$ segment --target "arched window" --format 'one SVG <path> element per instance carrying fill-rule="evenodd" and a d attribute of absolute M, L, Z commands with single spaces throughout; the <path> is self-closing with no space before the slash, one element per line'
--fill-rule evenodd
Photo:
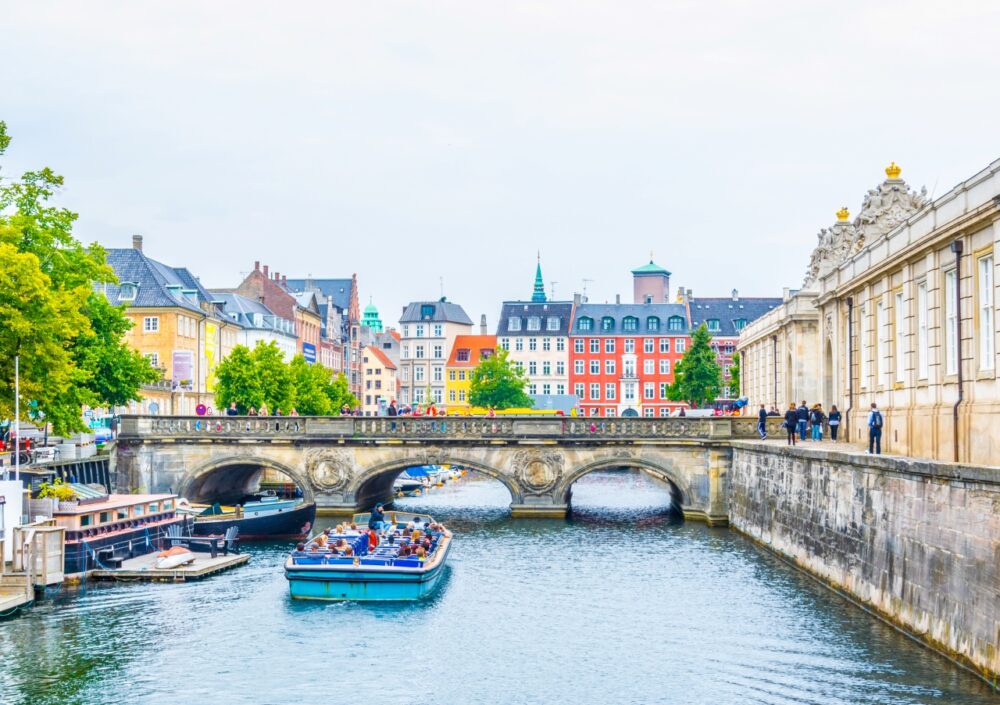
<path fill-rule="evenodd" d="M 639 319 L 633 316 L 626 316 L 623 320 L 623 331 L 633 332 L 638 330 L 638 325 Z"/>
<path fill-rule="evenodd" d="M 647 331 L 652 332 L 658 332 L 660 329 L 660 319 L 655 316 L 648 316 L 647 319 Z"/>
<path fill-rule="evenodd" d="M 671 316 L 668 320 L 668 330 L 673 331 L 682 331 L 684 328 L 684 319 L 679 316 Z"/>
<path fill-rule="evenodd" d="M 601 318 L 601 331 L 614 331 L 614 320 L 611 316 L 606 316 Z"/>
<path fill-rule="evenodd" d="M 589 331 L 593 330 L 593 319 L 585 316 L 578 319 L 578 330 L 583 331 Z"/>

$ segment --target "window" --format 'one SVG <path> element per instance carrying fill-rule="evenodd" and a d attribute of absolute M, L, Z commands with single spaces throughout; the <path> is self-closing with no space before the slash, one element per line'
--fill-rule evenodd
<path fill-rule="evenodd" d="M 409 337 L 409 325 L 403 325 L 402 330 L 402 337 Z"/>
<path fill-rule="evenodd" d="M 453 390 L 449 390 L 449 401 L 454 403 L 457 399 L 456 390 L 452 389 Z"/>
<path fill-rule="evenodd" d="M 417 388 L 413 390 L 414 403 L 422 403 L 424 400 L 424 390 L 421 386 L 421 388 Z"/>
<path fill-rule="evenodd" d="M 560 395 L 564 395 L 566 389 L 565 384 L 561 383 L 557 383 L 559 384 L 556 384 L 556 394 Z"/>
<path fill-rule="evenodd" d="M 442 345 L 433 345 L 433 355 L 434 359 L 443 359 L 443 349 Z"/>
<path fill-rule="evenodd" d="M 443 381 L 443 368 L 439 366 L 433 366 L 433 382 L 439 382 Z"/>
<path fill-rule="evenodd" d="M 600 360 L 591 360 L 589 366 L 590 374 L 595 375 L 600 373 Z"/>
<path fill-rule="evenodd" d="M 548 361 L 544 361 L 542 364 L 542 374 L 546 376 L 551 375 L 551 363 Z"/>
<path fill-rule="evenodd" d="M 712 318 L 706 320 L 707 329 L 711 332 L 717 332 L 721 331 L 721 327 L 720 320 Z"/>
<path fill-rule="evenodd" d="M 425 349 L 423 345 L 416 345 L 415 347 L 416 359 L 424 359 L 424 353 Z"/>
<path fill-rule="evenodd" d="M 555 316 L 548 316 L 546 324 L 546 329 L 549 331 L 558 331 L 560 327 L 560 321 L 559 317 Z"/>
<path fill-rule="evenodd" d="M 522 330 L 521 321 L 520 317 L 512 317 L 508 319 L 508 330 L 514 332 L 518 332 Z"/>
<path fill-rule="evenodd" d="M 601 318 L 601 331 L 614 331 L 614 320 L 611 316 L 606 316 Z"/>
<path fill-rule="evenodd" d="M 578 321 L 578 331 L 589 331 L 593 330 L 593 319 L 586 317 L 581 317 Z"/>
<path fill-rule="evenodd" d="M 443 400 L 443 389 L 433 389 L 433 394 L 434 402 L 440 404 Z"/>
<path fill-rule="evenodd" d="M 555 369 L 556 369 L 556 375 L 560 376 L 565 375 L 565 361 L 557 361 Z"/>
<path fill-rule="evenodd" d="M 606 400 L 611 401 L 615 400 L 616 396 L 616 385 L 613 383 L 605 383 L 605 392 Z"/>
<path fill-rule="evenodd" d="M 460 389 L 459 392 L 459 401 L 462 402 L 466 402 L 466 392 L 464 389 Z"/>
<path fill-rule="evenodd" d="M 628 338 L 630 339 L 625 339 L 624 344 L 624 352 L 627 354 L 631 354 L 635 352 L 635 339 Z"/>
<path fill-rule="evenodd" d="M 500 345 L 501 348 L 508 351 L 510 350 L 510 339 L 508 338 L 501 338 Z"/>
<path fill-rule="evenodd" d="M 421 305 L 420 312 L 420 317 L 423 319 L 428 319 L 433 317 L 435 312 L 435 307 L 431 304 L 425 304 Z"/>
<path fill-rule="evenodd" d="M 564 352 L 566 347 L 565 344 L 566 342 L 564 338 L 556 338 L 556 351 L 560 352 Z M 581 348 L 580 352 L 582 352 L 582 344 Z"/>
<path fill-rule="evenodd" d="M 456 351 L 456 361 L 463 362 L 468 362 L 470 359 L 470 349 L 463 348 Z M 439 345 L 435 347 L 440 347 Z"/>
<path fill-rule="evenodd" d="M 904 363 L 904 322 L 903 293 L 900 291 L 895 294 L 894 299 L 894 334 L 895 338 L 894 347 L 895 378 L 897 382 L 903 382 L 905 374 Z"/>
<path fill-rule="evenodd" d="M 424 333 L 425 329 L 423 325 L 416 325 L 415 328 L 415 337 L 424 337 Z"/>
<path fill-rule="evenodd" d="M 433 337 L 442 337 L 443 333 L 443 328 L 442 324 L 435 324 L 433 327 Z"/>
<path fill-rule="evenodd" d="M 928 310 L 927 287 L 926 281 L 921 281 L 917 285 L 917 379 L 927 379 L 929 367 L 928 358 L 929 349 L 928 340 Z"/>
<path fill-rule="evenodd" d="M 420 366 L 414 368 L 414 382 L 423 382 L 424 378 L 425 368 Z"/>
<path fill-rule="evenodd" d="M 660 319 L 655 316 L 648 316 L 647 319 L 647 332 L 658 332 L 660 329 Z"/>
<path fill-rule="evenodd" d="M 128 282 L 122 282 L 120 286 L 118 299 L 121 301 L 134 301 L 136 297 L 138 285 L 136 283 Z"/>
<path fill-rule="evenodd" d="M 615 369 L 616 365 L 614 360 L 605 360 L 605 374 L 610 375 L 615 375 Z"/>
<path fill-rule="evenodd" d="M 458 380 L 461 381 L 465 381 L 466 379 L 466 371 L 464 370 L 459 370 L 458 373 Z M 471 371 L 470 373 L 470 379 L 471 377 Z"/>
<path fill-rule="evenodd" d="M 956 271 L 952 269 L 946 272 L 944 286 L 946 339 L 945 343 L 946 373 L 950 375 L 957 374 L 959 349 L 957 337 L 958 311 L 956 297 Z"/>
<path fill-rule="evenodd" d="M 584 352 L 584 339 L 580 338 L 576 338 L 574 341 L 574 353 L 581 354 Z"/>
<path fill-rule="evenodd" d="M 537 365 L 536 361 L 532 360 L 528 362 L 528 371 L 529 375 L 533 376 L 537 374 Z"/>
<path fill-rule="evenodd" d="M 541 318 L 538 316 L 529 316 L 527 319 L 527 331 L 541 331 Z"/>
<path fill-rule="evenodd" d="M 668 331 L 682 331 L 684 328 L 684 319 L 679 316 L 671 316 L 668 320 Z"/>
<path fill-rule="evenodd" d="M 643 398 L 647 400 L 653 400 L 655 392 L 655 384 L 651 382 L 645 382 L 643 388 Z"/>
<path fill-rule="evenodd" d="M 584 395 L 584 390 L 585 388 L 584 383 L 574 383 L 574 394 L 580 399 L 582 399 Z"/>
<path fill-rule="evenodd" d="M 652 417 L 654 416 L 654 412 L 655 410 L 651 407 L 647 407 L 643 409 L 643 416 L 646 417 Z"/>
<path fill-rule="evenodd" d="M 151 353 L 146 353 L 145 356 L 149 363 L 153 367 L 159 367 L 158 352 L 153 352 Z"/>
<path fill-rule="evenodd" d="M 536 351 L 537 349 L 537 339 L 533 337 L 532 337 L 528 339 L 528 346 L 530 351 Z"/>
<path fill-rule="evenodd" d="M 590 383 L 590 400 L 600 400 L 600 383 Z"/>
<path fill-rule="evenodd" d="M 861 348 L 861 372 L 862 378 L 859 385 L 865 389 L 868 385 L 868 381 L 871 377 L 871 350 L 868 344 L 868 339 L 866 335 L 866 331 L 868 324 L 868 303 L 864 302 L 861 306 L 860 311 L 859 340 L 859 344 Z"/>
<path fill-rule="evenodd" d="M 159 317 L 155 316 L 149 317 L 144 317 L 143 324 L 143 332 L 158 332 L 159 328 Z"/>
<path fill-rule="evenodd" d="M 993 370 L 995 365 L 995 340 L 994 317 L 994 286 L 993 255 L 978 258 L 978 299 L 979 319 L 978 323 L 979 343 L 979 366 L 981 370 Z"/>
<path fill-rule="evenodd" d="M 403 367 L 402 368 L 402 381 L 407 382 L 409 381 L 409 372 L 410 368 L 405 366 Z"/>
<path fill-rule="evenodd" d="M 670 413 L 670 411 L 669 407 L 661 407 L 659 411 L 660 418 L 661 417 L 669 417 Z"/>
<path fill-rule="evenodd" d="M 650 338 L 646 338 L 644 341 L 644 352 L 648 354 L 649 353 L 653 353 L 655 348 L 655 343 L 654 339 Z"/>
<path fill-rule="evenodd" d="M 644 362 L 644 375 L 651 375 L 655 373 L 655 361 L 652 359 L 645 359 Z"/>
<path fill-rule="evenodd" d="M 675 353 L 684 353 L 686 349 L 686 339 L 677 339 L 675 343 Z"/>
<path fill-rule="evenodd" d="M 159 503 L 153 502 L 155 503 L 151 503 L 148 505 L 149 511 L 150 514 L 155 513 L 159 511 Z"/>
<path fill-rule="evenodd" d="M 670 353 L 670 338 L 659 338 L 659 353 Z"/>
<path fill-rule="evenodd" d="M 515 351 L 523 351 L 524 347 L 524 342 L 523 338 L 516 338 L 515 341 Z"/>
<path fill-rule="evenodd" d="M 875 338 L 876 342 L 876 361 L 878 377 L 878 384 L 884 386 L 888 384 L 889 380 L 889 374 L 886 345 L 886 331 L 887 325 L 885 308 L 883 303 L 880 299 L 876 304 L 876 334 Z"/>
<path fill-rule="evenodd" d="M 611 338 L 606 338 L 604 341 L 604 350 L 606 354 L 614 354 L 616 349 L 615 339 Z"/>
<path fill-rule="evenodd" d="M 668 383 L 662 381 L 659 385 L 659 395 L 660 399 L 667 399 L 668 395 L 667 396 Z"/>
<path fill-rule="evenodd" d="M 547 395 L 551 394 L 551 385 L 548 383 L 544 383 L 542 386 L 542 393 L 543 395 Z"/>
<path fill-rule="evenodd" d="M 584 360 L 574 360 L 574 373 L 578 375 L 584 374 Z"/>
<path fill-rule="evenodd" d="M 550 351 L 551 349 L 551 339 L 549 338 L 544 338 L 542 341 L 542 350 L 545 351 Z"/>
<path fill-rule="evenodd" d="M 455 381 L 457 377 L 456 372 L 455 370 L 450 370 L 449 369 L 448 374 L 449 381 Z"/>
<path fill-rule="evenodd" d="M 659 362 L 659 374 L 664 375 L 670 375 L 670 360 L 666 359 L 661 359 Z"/>
<path fill-rule="evenodd" d="M 638 318 L 631 316 L 626 316 L 623 320 L 622 330 L 625 331 L 634 332 L 638 330 Z"/>
<path fill-rule="evenodd" d="M 741 318 L 734 320 L 734 326 L 737 332 L 742 331 L 746 326 L 748 320 Z"/>
<path fill-rule="evenodd" d="M 600 339 L 596 338 L 591 338 L 589 341 L 589 349 L 590 353 L 600 353 Z"/>
<path fill-rule="evenodd" d="M 636 377 L 636 372 L 635 361 L 633 357 L 633 359 L 623 359 L 623 376 L 628 377 Z"/>
<path fill-rule="evenodd" d="M 596 407 L 592 407 L 590 410 L 590 415 L 595 417 L 599 415 L 599 409 Z"/>

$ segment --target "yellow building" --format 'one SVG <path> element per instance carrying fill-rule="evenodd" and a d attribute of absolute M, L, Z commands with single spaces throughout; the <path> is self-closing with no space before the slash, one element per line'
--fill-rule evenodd
<path fill-rule="evenodd" d="M 239 325 L 226 317 L 211 295 L 187 269 L 169 267 L 146 256 L 142 250 L 142 236 L 135 235 L 132 249 L 110 249 L 107 254 L 108 263 L 114 270 L 119 280 L 117 285 L 104 285 L 102 291 L 112 304 L 124 304 L 133 327 L 126 335 L 126 342 L 145 356 L 152 365 L 164 372 L 162 381 L 142 388 L 142 401 L 133 403 L 131 411 L 135 413 L 164 414 L 193 414 L 199 403 L 214 409 L 215 368 L 238 342 Z"/>
<path fill-rule="evenodd" d="M 486 359 L 494 354 L 497 340 L 496 335 L 458 335 L 455 339 L 446 367 L 445 407 L 449 409 L 460 409 L 467 408 L 472 372 L 482 359 Z"/>
<path fill-rule="evenodd" d="M 377 416 L 382 415 L 396 397 L 396 373 L 397 367 L 385 353 L 372 344 L 362 349 L 362 384 L 361 397 L 362 413 L 366 416 Z"/>

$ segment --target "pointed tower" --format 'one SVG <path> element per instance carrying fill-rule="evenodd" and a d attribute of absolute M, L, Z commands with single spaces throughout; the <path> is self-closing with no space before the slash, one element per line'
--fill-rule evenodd
<path fill-rule="evenodd" d="M 533 293 L 531 299 L 532 302 L 541 302 L 543 303 L 547 301 L 540 264 L 540 254 L 539 252 L 534 284 Z"/>

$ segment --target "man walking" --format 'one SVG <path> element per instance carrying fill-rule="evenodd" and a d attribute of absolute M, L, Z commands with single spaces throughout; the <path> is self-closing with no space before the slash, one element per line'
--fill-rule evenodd
<path fill-rule="evenodd" d="M 868 417 L 869 437 L 869 445 L 868 454 L 881 454 L 881 443 L 882 431 L 884 420 L 882 414 L 877 408 L 877 404 L 873 402 L 871 405 L 871 410 Z"/>
<path fill-rule="evenodd" d="M 761 404 L 758 414 L 758 420 L 757 429 L 760 436 L 761 440 L 766 440 L 767 436 L 766 429 L 766 423 L 768 415 L 764 404 Z"/>
<path fill-rule="evenodd" d="M 800 442 L 806 441 L 807 425 L 809 415 L 809 410 L 806 404 L 806 401 L 802 400 L 801 404 L 796 410 L 796 416 L 798 433 Z"/>

